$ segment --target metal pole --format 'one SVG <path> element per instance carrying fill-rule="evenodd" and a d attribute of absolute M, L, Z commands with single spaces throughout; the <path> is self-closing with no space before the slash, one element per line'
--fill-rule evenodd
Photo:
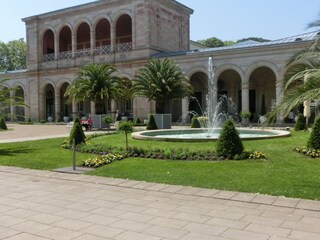
<path fill-rule="evenodd" d="M 72 150 L 73 148 L 72 162 L 73 160 L 73 170 L 76 170 L 76 150 L 75 145 L 76 147 L 75 143 L 75 139 L 73 139 Z"/>

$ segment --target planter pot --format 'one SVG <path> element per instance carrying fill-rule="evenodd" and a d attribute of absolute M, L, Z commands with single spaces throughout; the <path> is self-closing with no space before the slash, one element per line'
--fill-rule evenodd
<path fill-rule="evenodd" d="M 154 116 L 156 124 L 157 124 L 158 129 L 171 129 L 171 114 L 155 114 Z"/>
<path fill-rule="evenodd" d="M 53 122 L 53 117 L 49 116 L 47 120 L 49 121 L 47 122 Z"/>
<path fill-rule="evenodd" d="M 63 120 L 65 123 L 69 122 L 69 118 L 70 117 L 66 116 L 64 118 L 63 116 Z"/>

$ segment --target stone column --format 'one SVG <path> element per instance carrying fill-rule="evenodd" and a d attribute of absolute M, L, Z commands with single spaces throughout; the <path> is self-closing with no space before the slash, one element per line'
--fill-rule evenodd
<path fill-rule="evenodd" d="M 55 92 L 55 102 L 54 100 L 55 106 L 55 120 L 58 120 L 56 119 L 61 118 L 61 106 L 60 92 L 61 91 L 57 90 Z M 61 120 L 63 119 L 59 119 Z"/>
<path fill-rule="evenodd" d="M 39 115 L 40 119 L 38 120 L 47 120 L 46 113 L 46 102 L 45 93 L 45 89 L 40 89 L 39 100 L 39 113 L 40 111 Z"/>
<path fill-rule="evenodd" d="M 91 51 L 91 55 L 93 56 L 95 55 L 96 43 L 96 35 L 95 37 L 96 33 L 95 30 L 91 30 L 90 35 L 90 39 Z"/>
<path fill-rule="evenodd" d="M 182 99 L 182 115 L 181 119 L 182 123 L 186 123 L 189 122 L 190 119 L 188 118 L 189 106 L 189 97 L 186 97 Z"/>
<path fill-rule="evenodd" d="M 242 90 L 242 102 L 241 104 L 242 108 L 242 112 L 249 112 L 249 82 L 242 82 L 242 86 L 241 84 Z"/>
<path fill-rule="evenodd" d="M 111 39 L 111 51 L 113 54 L 116 50 L 116 29 L 114 25 L 112 23 L 111 26 L 111 31 L 110 29 L 111 33 L 111 37 L 110 35 Z"/>
<path fill-rule="evenodd" d="M 284 82 L 282 81 L 276 81 L 276 103 L 277 105 L 280 104 L 283 98 L 284 94 L 283 90 Z M 278 123 L 282 123 L 284 119 L 287 116 L 281 116 L 283 115 L 279 114 L 277 116 L 276 122 Z M 271 107 L 273 107 L 272 105 Z"/>
<path fill-rule="evenodd" d="M 95 115 L 96 114 L 96 110 L 95 103 L 94 101 L 90 101 L 90 113 L 91 115 Z"/>
<path fill-rule="evenodd" d="M 60 59 L 59 58 L 59 52 L 60 50 L 59 47 L 60 49 L 59 44 L 59 37 L 60 36 L 56 35 L 54 37 L 54 45 L 55 53 L 54 51 L 55 59 L 56 60 Z"/>
<path fill-rule="evenodd" d="M 76 53 L 77 49 L 77 37 L 76 33 L 72 33 L 72 58 L 75 58 Z"/>
<path fill-rule="evenodd" d="M 10 106 L 10 112 L 12 116 L 11 119 L 11 121 L 14 121 L 15 120 L 16 108 L 15 106 L 11 105 Z M 15 92 L 16 91 L 12 90 L 10 92 L 10 97 L 13 98 L 15 97 Z"/>

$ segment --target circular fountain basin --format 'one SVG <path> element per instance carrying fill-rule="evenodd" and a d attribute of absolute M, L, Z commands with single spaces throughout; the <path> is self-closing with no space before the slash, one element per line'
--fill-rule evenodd
<path fill-rule="evenodd" d="M 221 129 L 216 129 L 210 132 L 206 129 L 200 128 L 202 129 L 189 129 L 175 130 L 171 129 L 136 132 L 132 133 L 132 138 L 139 140 L 154 140 L 158 141 L 179 142 L 199 142 L 214 141 L 218 139 L 219 135 Z M 290 132 L 281 130 L 260 129 L 242 128 L 236 128 L 239 134 L 241 139 L 249 140 L 273 138 L 291 136 Z"/>

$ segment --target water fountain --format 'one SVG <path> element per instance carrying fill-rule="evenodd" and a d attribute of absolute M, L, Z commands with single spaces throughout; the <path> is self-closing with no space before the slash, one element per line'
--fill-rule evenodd
<path fill-rule="evenodd" d="M 153 131 L 136 132 L 132 134 L 133 139 L 146 140 L 175 141 L 204 141 L 217 140 L 223 123 L 228 119 L 232 119 L 236 122 L 240 120 L 238 114 L 237 106 L 226 96 L 221 96 L 217 103 L 217 90 L 216 85 L 214 82 L 214 70 L 211 56 L 208 60 L 208 91 L 206 112 L 202 112 L 207 119 L 206 128 L 200 129 L 159 130 Z M 258 139 L 280 137 L 291 135 L 288 131 L 257 129 L 242 129 L 237 129 L 241 139 Z"/>

